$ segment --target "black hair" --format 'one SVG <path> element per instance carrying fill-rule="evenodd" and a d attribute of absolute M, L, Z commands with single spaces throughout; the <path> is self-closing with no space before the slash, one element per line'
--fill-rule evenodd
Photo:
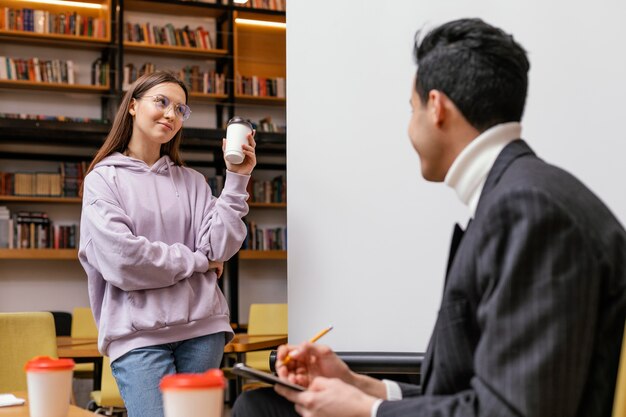
<path fill-rule="evenodd" d="M 499 123 L 521 121 L 527 96 L 529 63 L 525 50 L 511 36 L 500 29 L 490 25 L 479 19 L 459 19 L 439 26 L 430 31 L 419 42 L 420 30 L 416 35 L 414 53 L 417 66 L 415 89 L 422 102 L 426 104 L 430 90 L 440 90 L 449 97 L 471 125 L 481 132 Z"/>

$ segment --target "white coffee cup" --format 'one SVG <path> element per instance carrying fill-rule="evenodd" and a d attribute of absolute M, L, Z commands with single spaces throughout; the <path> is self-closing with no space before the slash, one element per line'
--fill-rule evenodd
<path fill-rule="evenodd" d="M 75 365 L 73 360 L 69 359 L 55 359 L 45 356 L 40 356 L 32 359 L 25 365 L 27 377 L 28 398 L 30 417 L 67 417 L 69 410 L 70 398 L 71 394 L 73 370 Z"/>
<path fill-rule="evenodd" d="M 198 374 L 173 374 L 164 376 L 161 381 L 160 386 L 163 395 L 164 417 L 222 417 L 222 411 L 224 399 L 224 387 L 225 385 L 223 373 L 220 369 L 211 369 L 204 373 Z"/>
<path fill-rule="evenodd" d="M 251 123 L 240 117 L 234 117 L 228 121 L 226 132 L 226 138 L 225 157 L 226 161 L 235 164 L 241 164 L 245 157 L 242 148 L 243 145 L 248 143 L 248 135 L 252 133 L 253 129 Z"/>

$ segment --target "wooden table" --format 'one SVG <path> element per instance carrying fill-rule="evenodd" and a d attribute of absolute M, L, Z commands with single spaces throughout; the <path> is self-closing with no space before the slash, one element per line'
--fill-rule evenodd
<path fill-rule="evenodd" d="M 69 358 L 78 363 L 94 363 L 94 372 L 93 389 L 98 391 L 101 387 L 102 356 L 97 347 L 97 338 L 74 338 L 67 336 L 59 336 L 57 339 L 57 353 L 60 358 Z"/>
<path fill-rule="evenodd" d="M 101 385 L 102 360 L 102 356 L 97 347 L 97 339 L 93 338 L 74 338 L 66 336 L 57 337 L 57 353 L 60 358 L 70 358 L 74 360 L 78 363 L 83 362 L 91 362 L 95 364 L 94 369 L 94 390 L 99 390 Z M 235 334 L 233 340 L 224 347 L 224 353 L 235 353 L 237 362 L 244 362 L 246 352 L 275 348 L 280 345 L 287 343 L 288 338 L 286 334 L 278 335 L 253 336 L 246 334 Z M 236 383 L 237 385 L 236 390 L 237 394 L 241 392 L 242 382 L 241 378 L 237 376 Z"/>
<path fill-rule="evenodd" d="M 271 349 L 288 342 L 288 336 L 284 334 L 280 335 L 275 335 L 253 336 L 246 334 L 235 334 L 233 340 L 225 346 L 224 351 L 226 353 L 235 353 L 237 362 L 244 362 L 245 358 L 245 353 L 258 350 Z M 242 389 L 242 379 L 240 376 L 236 376 L 236 395 L 238 396 Z"/>
<path fill-rule="evenodd" d="M 16 397 L 26 399 L 26 403 L 23 405 L 12 406 L 6 407 L 0 407 L 0 417 L 29 417 L 29 406 L 27 392 L 20 391 L 18 392 L 12 392 Z M 95 414 L 86 410 L 73 405 L 69 405 L 69 412 L 67 417 L 91 417 L 95 416 Z"/>

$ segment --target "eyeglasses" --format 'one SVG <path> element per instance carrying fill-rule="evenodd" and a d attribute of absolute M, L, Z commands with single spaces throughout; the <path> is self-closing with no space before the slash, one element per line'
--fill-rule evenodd
<path fill-rule="evenodd" d="M 161 95 L 154 95 L 150 96 L 143 96 L 136 100 L 139 100 L 145 98 L 152 98 L 156 109 L 157 109 L 165 113 L 173 105 L 174 112 L 177 118 L 182 121 L 186 121 L 189 117 L 191 113 L 190 107 L 185 104 L 181 103 L 174 104 L 168 97 Z"/>

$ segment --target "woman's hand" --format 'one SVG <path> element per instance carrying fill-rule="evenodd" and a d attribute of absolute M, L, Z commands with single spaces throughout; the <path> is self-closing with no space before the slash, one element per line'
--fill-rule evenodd
<path fill-rule="evenodd" d="M 224 267 L 224 263 L 222 262 L 209 260 L 209 270 L 214 269 L 215 269 L 216 274 L 218 279 L 221 278 L 223 271 Z"/>
<path fill-rule="evenodd" d="M 256 156 L 255 151 L 256 143 L 254 139 L 255 133 L 256 135 L 256 130 L 253 130 L 252 133 L 247 135 L 248 144 L 242 145 L 242 150 L 244 154 L 244 159 L 241 164 L 233 164 L 225 160 L 226 167 L 229 171 L 244 175 L 250 175 L 252 171 L 256 164 Z M 225 152 L 226 143 L 226 139 L 223 137 L 222 148 L 223 152 Z"/>

